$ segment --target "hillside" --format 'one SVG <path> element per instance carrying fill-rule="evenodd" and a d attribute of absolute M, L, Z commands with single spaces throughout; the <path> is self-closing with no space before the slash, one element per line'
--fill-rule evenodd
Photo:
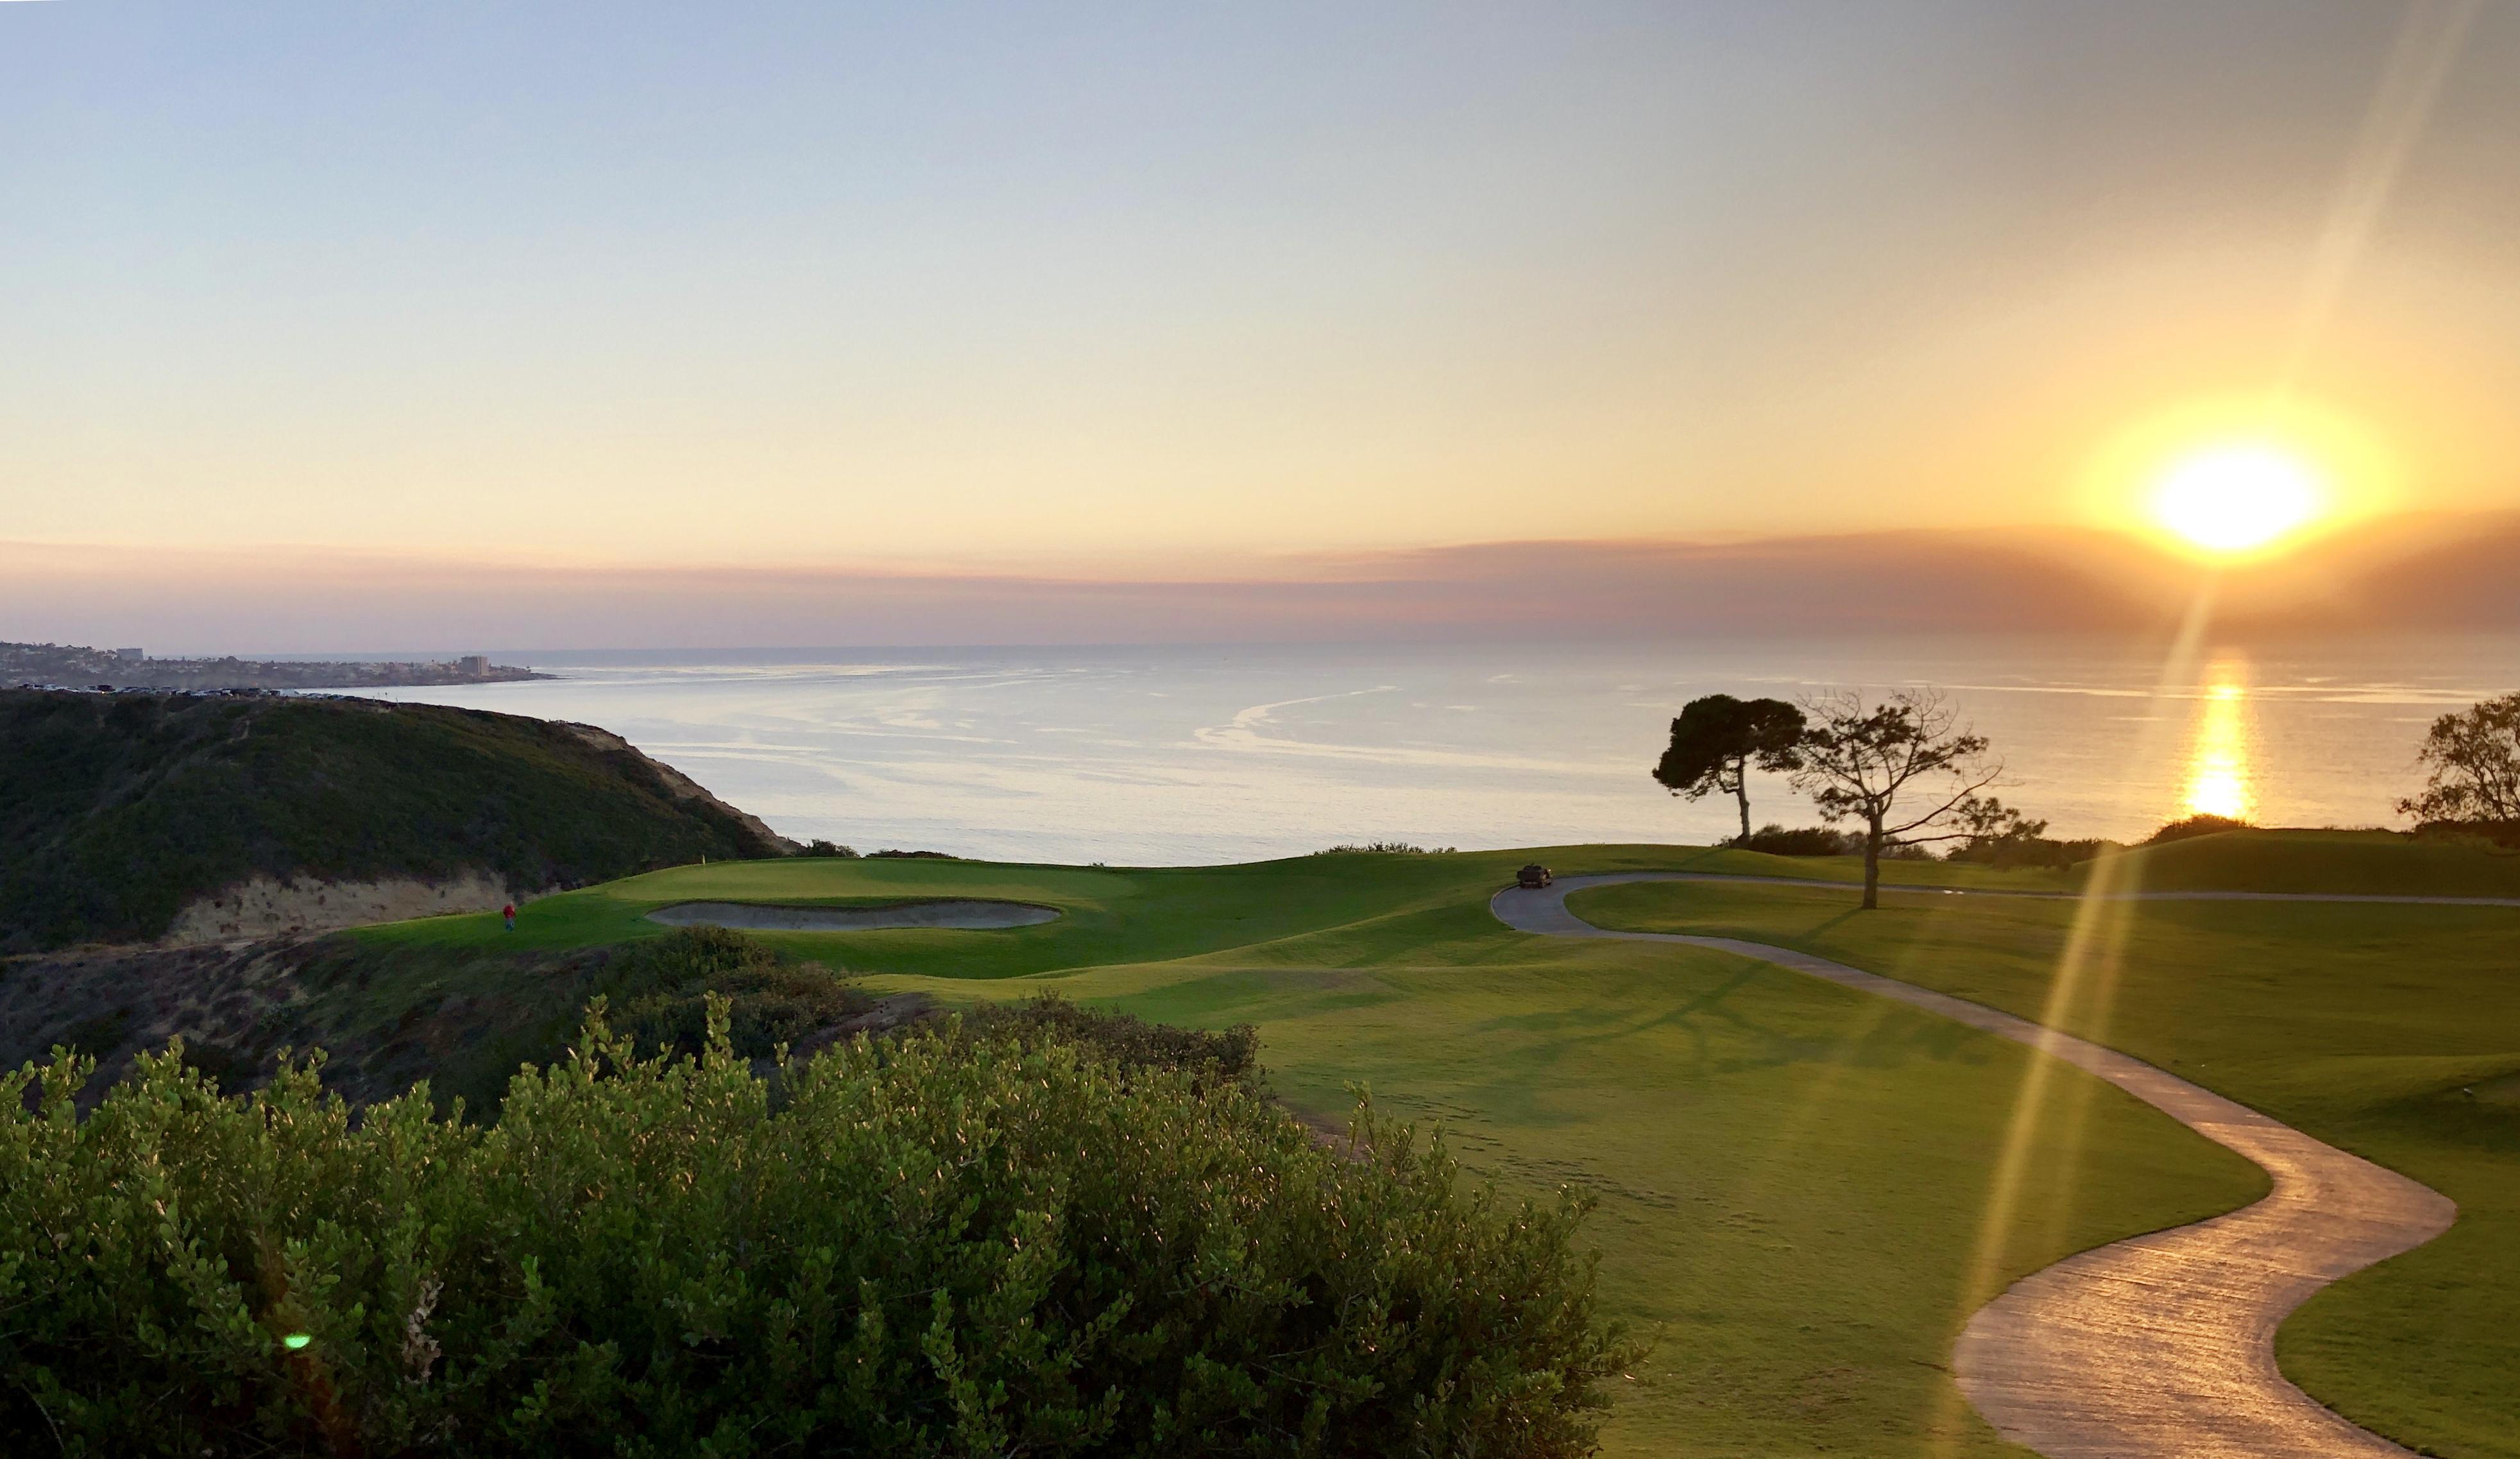
<path fill-rule="evenodd" d="M 196 937 L 360 920 L 350 907 L 406 915 L 439 908 L 415 902 L 432 894 L 448 909 L 469 909 L 503 894 L 580 885 L 688 861 L 780 855 L 789 848 L 765 827 L 607 733 L 580 726 L 444 707 L 349 701 L 0 691 L 0 952 L 25 952 L 86 941 L 154 941 L 182 923 Z"/>

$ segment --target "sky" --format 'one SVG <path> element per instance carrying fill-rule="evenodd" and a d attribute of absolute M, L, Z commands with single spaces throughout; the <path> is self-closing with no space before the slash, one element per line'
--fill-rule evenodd
<path fill-rule="evenodd" d="M 88 564 L 85 587 L 143 582 L 175 558 L 241 583 L 287 558 L 436 564 L 447 572 L 706 570 L 1192 578 L 1465 543 L 1671 540 L 2111 523 L 2125 512 L 2102 463 L 2275 388 L 2352 446 L 2373 511 L 2520 507 L 2520 4 L 2365 0 L 1143 6 L 182 3 L 0 2 L 0 548 Z"/>

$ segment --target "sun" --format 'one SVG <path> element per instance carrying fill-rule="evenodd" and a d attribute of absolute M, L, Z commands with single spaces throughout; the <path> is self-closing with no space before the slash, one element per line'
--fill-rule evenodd
<path fill-rule="evenodd" d="M 2199 550 L 2218 555 L 2239 555 L 2267 547 L 2316 522 L 2327 509 L 2331 489 L 2323 474 L 2302 454 L 2266 441 L 2237 441 L 2198 448 L 2170 461 L 2151 489 L 2150 508 L 2155 521 L 2170 533 Z"/>
<path fill-rule="evenodd" d="M 2079 472 L 2083 508 L 2093 524 L 2138 534 L 2186 558 L 2233 566 L 2281 554 L 2397 507 L 2410 487 L 2406 461 L 2388 438 L 2351 412 L 2317 399 L 2289 394 L 2273 399 L 2261 391 L 2191 397 L 2129 419 L 2093 443 Z"/>

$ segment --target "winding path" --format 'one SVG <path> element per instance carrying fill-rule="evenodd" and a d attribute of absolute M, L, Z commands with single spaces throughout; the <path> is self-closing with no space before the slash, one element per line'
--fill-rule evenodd
<path fill-rule="evenodd" d="M 1655 880 L 1754 880 L 1679 872 L 1562 877 L 1548 889 L 1506 889 L 1491 900 L 1497 918 L 1517 930 L 1551 935 L 1677 943 L 1734 953 L 1913 1006 L 2045 1052 L 2103 1078 L 2266 1168 L 2273 1188 L 2262 1201 L 2217 1217 L 2087 1251 L 2026 1277 L 1975 1313 L 1956 1345 L 1953 1371 L 1965 1396 L 2004 1438 L 2057 1459 L 2320 1459 L 2410 1453 L 2346 1421 L 2280 1376 L 2272 1343 L 2279 1322 L 2319 1287 L 2426 1242 L 2452 1225 L 2456 1207 L 2438 1193 L 2134 1058 L 2002 1011 L 1789 949 L 1733 938 L 1611 931 L 1584 922 L 1565 907 L 1566 894 L 1589 887 Z M 2375 900 L 2520 905 L 2512 900 L 2149 892 L 2162 899 Z"/>

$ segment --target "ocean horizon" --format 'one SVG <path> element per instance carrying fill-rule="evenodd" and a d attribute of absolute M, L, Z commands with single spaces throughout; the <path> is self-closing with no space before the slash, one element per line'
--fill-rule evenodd
<path fill-rule="evenodd" d="M 1939 686 L 2007 764 L 2002 797 L 2063 837 L 2139 838 L 2167 820 L 2204 810 L 2273 826 L 2403 826 L 2393 802 L 2418 786 L 2415 752 L 2432 718 L 2509 688 L 2520 675 L 2520 634 L 2203 648 L 2173 663 L 2160 644 L 2051 636 L 1653 644 L 1460 644 L 984 649 L 551 650 L 499 656 L 560 676 L 536 682 L 362 691 L 382 699 L 454 705 L 595 724 L 617 733 L 789 837 L 1012 860 L 1155 865 L 1253 861 L 1374 840 L 1469 848 L 1583 843 L 1706 843 L 1738 829 L 1731 800 L 1674 798 L 1648 777 L 1682 704 L 1708 692 L 1791 698 L 1833 690 Z M 1753 821 L 1810 825 L 1814 809 L 1776 776 L 1752 784 Z"/>

